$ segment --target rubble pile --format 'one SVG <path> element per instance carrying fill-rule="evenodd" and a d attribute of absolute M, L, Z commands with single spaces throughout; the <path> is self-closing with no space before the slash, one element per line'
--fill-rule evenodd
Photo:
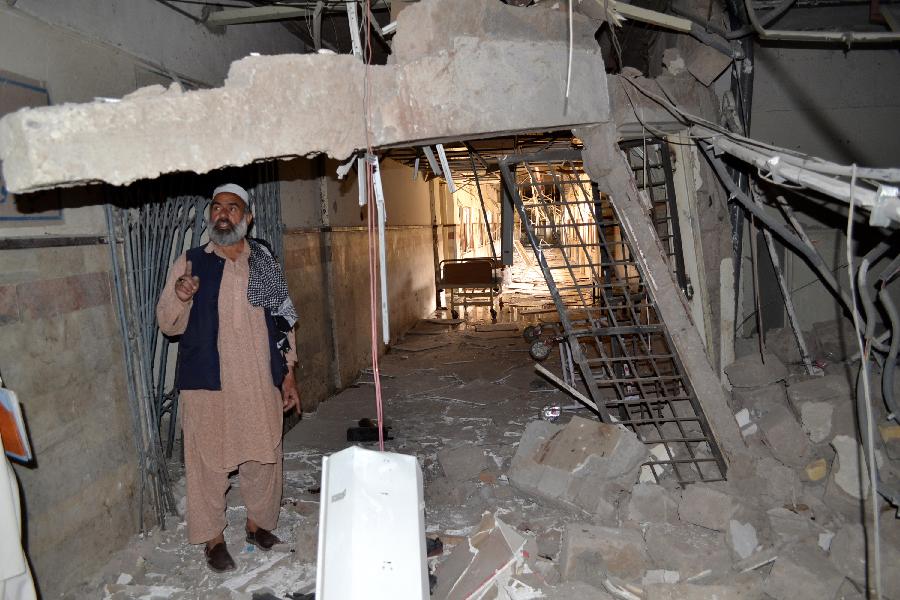
<path fill-rule="evenodd" d="M 498 554 L 480 551 L 487 521 L 497 530 L 513 531 L 503 520 L 522 521 L 515 511 L 488 513 L 472 535 L 438 563 L 436 598 L 515 598 L 740 599 L 810 600 L 865 597 L 873 575 L 867 569 L 866 520 L 869 495 L 868 474 L 856 433 L 854 396 L 843 364 L 818 377 L 792 374 L 775 354 L 750 354 L 725 369 L 733 386 L 732 407 L 749 452 L 732 458 L 727 481 L 701 482 L 681 486 L 665 477 L 647 482 L 640 469 L 648 460 L 647 446 L 629 429 L 575 416 L 565 425 L 535 419 L 528 423 L 507 470 L 493 485 L 506 485 L 538 505 L 566 512 L 543 530 L 532 517 L 519 526 L 515 539 Z M 883 598 L 900 598 L 900 521 L 888 504 L 880 512 Z M 900 436 L 888 425 L 879 434 L 887 453 L 878 460 L 884 477 L 895 477 L 891 454 Z M 444 577 L 458 583 L 479 570 L 494 573 L 479 590 L 460 596 Z M 476 449 L 465 450 L 466 477 L 473 482 L 484 465 Z M 440 461 L 448 475 L 459 470 L 460 455 Z M 453 476 L 458 485 L 441 488 L 443 494 L 460 495 L 462 476 Z"/>

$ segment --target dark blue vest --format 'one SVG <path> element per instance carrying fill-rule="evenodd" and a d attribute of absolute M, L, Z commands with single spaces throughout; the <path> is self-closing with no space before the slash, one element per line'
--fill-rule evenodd
<path fill-rule="evenodd" d="M 218 309 L 218 296 L 226 260 L 211 252 L 207 253 L 204 246 L 187 250 L 186 257 L 192 264 L 192 274 L 200 278 L 200 287 L 194 297 L 186 329 L 180 338 L 176 386 L 182 390 L 221 390 L 220 359 L 218 349 L 219 318 Z M 273 384 L 278 388 L 282 385 L 286 371 L 284 358 L 276 346 L 274 321 L 268 309 L 264 309 L 269 343 L 269 357 Z"/>

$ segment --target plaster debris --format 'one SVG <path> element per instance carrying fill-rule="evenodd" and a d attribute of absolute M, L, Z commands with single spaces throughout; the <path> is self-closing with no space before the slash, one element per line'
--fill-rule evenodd
<path fill-rule="evenodd" d="M 481 522 L 466 543 L 457 545 L 446 560 L 440 564 L 435 574 L 438 582 L 431 596 L 437 600 L 476 600 L 496 594 L 497 586 L 508 587 L 513 577 L 534 572 L 533 561 L 537 556 L 537 549 L 534 540 L 521 535 L 495 515 L 486 512 Z"/>
<path fill-rule="evenodd" d="M 839 435 L 834 438 L 831 443 L 837 454 L 832 472 L 832 478 L 835 485 L 847 494 L 857 499 L 863 499 L 868 496 L 869 484 L 867 469 L 861 468 L 861 449 L 859 443 L 853 438 L 847 436 Z"/>
<path fill-rule="evenodd" d="M 742 523 L 732 518 L 729 523 L 728 537 L 732 548 L 740 559 L 745 559 L 752 555 L 757 549 L 759 544 L 755 528 L 749 523 Z"/>

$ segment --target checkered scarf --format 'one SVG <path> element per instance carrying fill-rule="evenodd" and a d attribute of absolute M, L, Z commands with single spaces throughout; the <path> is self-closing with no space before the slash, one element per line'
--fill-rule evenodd
<path fill-rule="evenodd" d="M 277 347 L 285 354 L 290 348 L 287 339 L 287 333 L 292 329 L 298 318 L 295 308 L 289 296 L 287 285 L 280 266 L 268 245 L 262 240 L 247 238 L 250 245 L 249 268 L 249 280 L 247 296 L 251 305 L 267 309 L 274 319 L 277 331 L 276 336 Z"/>

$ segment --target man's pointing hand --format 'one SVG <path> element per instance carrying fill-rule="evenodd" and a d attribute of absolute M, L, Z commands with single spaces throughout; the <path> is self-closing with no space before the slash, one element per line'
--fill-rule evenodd
<path fill-rule="evenodd" d="M 199 277 L 192 275 L 192 265 L 191 261 L 186 261 L 185 271 L 175 282 L 175 292 L 177 297 L 183 302 L 191 300 L 198 290 L 200 284 Z"/>

